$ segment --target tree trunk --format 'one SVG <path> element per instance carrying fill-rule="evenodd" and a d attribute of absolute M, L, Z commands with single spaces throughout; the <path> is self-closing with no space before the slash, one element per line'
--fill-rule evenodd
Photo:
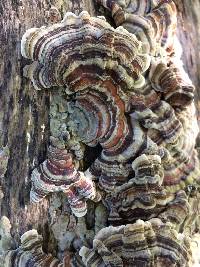
<path fill-rule="evenodd" d="M 182 58 L 184 63 L 184 66 L 193 82 L 196 88 L 196 95 L 195 99 L 198 115 L 200 110 L 199 105 L 200 92 L 199 91 L 200 78 L 199 73 L 200 70 L 199 65 L 200 55 L 198 47 L 200 46 L 200 41 L 198 37 L 200 35 L 199 22 L 200 24 L 198 13 L 200 6 L 200 2 L 196 0 L 194 1 L 185 1 L 175 0 L 174 2 L 176 3 L 178 11 L 178 35 L 182 45 L 183 49 L 183 54 Z"/>
<path fill-rule="evenodd" d="M 74 248 L 70 251 L 71 247 L 71 240 L 75 240 L 77 235 L 86 235 L 88 242 L 92 241 L 94 234 L 95 220 L 99 210 L 105 213 L 107 212 L 101 204 L 95 204 L 91 201 L 88 201 L 89 211 L 85 217 L 77 219 L 72 215 L 68 216 L 67 212 L 68 206 L 65 205 L 65 200 L 62 195 L 57 199 L 52 196 L 45 198 L 40 204 L 31 204 L 29 198 L 31 186 L 30 176 L 32 171 L 36 167 L 46 159 L 50 127 L 49 123 L 50 93 L 47 91 L 36 91 L 33 87 L 29 80 L 23 77 L 23 67 L 31 62 L 21 57 L 20 46 L 22 36 L 27 29 L 34 27 L 40 27 L 47 24 L 47 13 L 53 5 L 60 11 L 62 17 L 68 10 L 77 14 L 86 9 L 92 16 L 96 16 L 100 14 L 99 7 L 93 0 L 59 0 L 18 0 L 14 1 L 8 0 L 0 0 L 0 88 L 0 178 L 1 200 L 0 198 L 1 210 L 0 217 L 5 216 L 9 218 L 11 224 L 12 248 L 18 247 L 20 243 L 20 236 L 27 231 L 31 229 L 37 229 L 44 239 L 44 251 L 51 253 L 61 259 L 65 250 L 72 252 Z M 199 99 L 200 95 L 199 89 L 200 83 L 200 67 L 199 69 L 200 55 L 199 51 L 200 45 L 200 19 L 198 15 L 200 8 L 200 1 L 182 1 L 176 0 L 178 12 L 178 35 L 183 48 L 183 59 L 185 68 L 196 87 L 196 97 L 195 101 L 200 111 Z M 101 223 L 106 225 L 107 221 Z"/>

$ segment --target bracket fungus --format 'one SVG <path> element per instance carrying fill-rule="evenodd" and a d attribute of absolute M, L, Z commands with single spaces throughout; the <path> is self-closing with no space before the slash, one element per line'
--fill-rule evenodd
<path fill-rule="evenodd" d="M 38 28 L 29 29 L 22 38 L 21 51 L 23 56 L 34 61 L 24 68 L 24 75 L 31 80 L 35 90 L 51 90 L 57 102 L 52 105 L 53 112 L 57 115 L 51 117 L 51 136 L 55 142 L 50 144 L 48 158 L 33 171 L 32 178 L 31 201 L 38 202 L 49 193 L 64 192 L 75 216 L 80 217 L 85 216 L 87 212 L 86 200 L 100 201 L 99 191 L 102 195 L 101 204 L 106 210 L 103 214 L 108 214 L 108 220 L 102 219 L 103 224 L 109 226 L 98 230 L 91 246 L 82 246 L 79 253 L 82 258 L 82 265 L 78 263 L 72 266 L 172 266 L 190 266 L 191 261 L 190 240 L 188 236 L 193 235 L 194 227 L 189 227 L 191 219 L 195 221 L 198 216 L 196 209 L 200 180 L 199 162 L 195 148 L 195 142 L 198 132 L 194 103 L 194 87 L 184 69 L 180 56 L 176 50 L 176 27 L 177 21 L 176 6 L 172 0 L 162 1 L 157 0 L 145 1 L 132 0 L 128 1 L 97 0 L 96 2 L 109 11 L 116 25 L 114 29 L 103 17 L 92 17 L 85 11 L 77 15 L 67 12 L 62 21 Z M 101 146 L 101 151 L 82 172 L 78 168 L 79 159 L 84 159 L 83 147 L 92 147 Z M 60 105 L 62 110 L 54 108 Z M 191 187 L 195 188 L 191 196 Z M 77 261 L 81 261 L 80 256 Z"/>
<path fill-rule="evenodd" d="M 133 224 L 129 224 L 116 227 L 111 226 L 103 229 L 94 237 L 92 249 L 83 246 L 79 252 L 86 266 L 98 267 L 103 266 L 124 267 L 122 266 L 132 267 L 132 266 L 136 267 L 147 266 L 147 267 L 160 266 L 164 267 L 171 266 L 180 266 L 187 267 L 191 259 L 191 252 L 189 242 L 189 240 L 176 232 L 170 224 L 164 224 L 158 219 L 153 219 L 150 221 L 145 221 L 139 220 Z"/>
<path fill-rule="evenodd" d="M 20 247 L 15 250 L 11 250 L 6 253 L 5 252 L 3 263 L 2 261 L 2 266 L 11 267 L 67 267 L 69 266 L 65 259 L 64 258 L 63 263 L 59 263 L 61 262 L 50 254 L 46 254 L 43 252 L 42 245 L 42 240 L 43 242 L 42 236 L 39 235 L 36 230 L 30 230 L 21 236 L 21 243 Z"/>

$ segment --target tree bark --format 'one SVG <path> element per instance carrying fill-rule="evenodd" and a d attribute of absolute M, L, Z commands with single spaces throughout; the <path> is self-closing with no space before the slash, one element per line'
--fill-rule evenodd
<path fill-rule="evenodd" d="M 45 250 L 56 254 L 58 240 L 52 232 L 52 224 L 49 212 L 50 198 L 45 199 L 41 204 L 30 204 L 29 199 L 29 194 L 31 185 L 30 176 L 32 170 L 46 159 L 47 146 L 49 141 L 49 119 L 50 97 L 48 92 L 41 91 L 35 91 L 32 85 L 27 79 L 23 77 L 23 68 L 29 61 L 22 58 L 20 51 L 20 46 L 21 38 L 25 31 L 32 27 L 39 27 L 46 24 L 46 13 L 52 5 L 58 8 L 62 15 L 67 11 L 71 11 L 78 14 L 83 10 L 87 10 L 91 15 L 96 16 L 99 12 L 99 7 L 95 5 L 93 0 L 26 0 L 0 0 L 0 148 L 9 148 L 8 162 L 5 174 L 1 178 L 0 184 L 4 197 L 0 200 L 1 208 L 0 217 L 4 216 L 8 217 L 12 225 L 11 234 L 15 242 L 14 247 L 18 246 L 20 236 L 26 231 L 33 228 L 38 230 L 43 236 L 46 244 Z M 182 1 L 176 0 L 179 16 L 178 32 L 179 38 L 183 47 L 183 60 L 187 71 L 193 82 L 196 87 L 196 99 L 197 106 L 200 111 L 200 106 L 199 102 L 200 94 L 199 88 L 200 84 L 200 67 L 199 69 L 200 55 L 199 51 L 200 45 L 200 18 L 198 14 L 200 7 L 200 1 L 184 0 Z M 89 203 L 91 212 L 87 216 L 87 225 L 93 225 L 94 208 L 92 203 Z M 63 205 L 57 215 L 57 221 L 62 220 Z"/>
<path fill-rule="evenodd" d="M 200 1 L 197 0 L 193 1 L 191 0 L 187 1 L 175 0 L 178 12 L 178 36 L 181 43 L 183 49 L 183 53 L 182 57 L 184 64 L 185 68 L 193 82 L 196 88 L 195 95 L 195 101 L 197 109 L 198 115 L 198 123 L 199 121 L 199 116 L 200 108 L 199 103 L 200 93 L 199 89 L 200 81 L 200 67 L 199 69 L 200 55 L 199 51 L 200 43 L 200 38 L 199 40 L 200 33 L 200 29 L 199 27 L 200 23 L 200 19 L 198 13 L 200 6 Z"/>

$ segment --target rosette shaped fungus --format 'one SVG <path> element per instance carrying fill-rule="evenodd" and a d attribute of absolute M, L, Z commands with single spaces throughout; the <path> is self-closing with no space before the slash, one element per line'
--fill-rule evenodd
<path fill-rule="evenodd" d="M 170 223 L 166 224 L 162 223 L 160 219 L 153 219 L 146 222 L 139 220 L 134 224 L 129 224 L 125 226 L 111 227 L 103 228 L 95 237 L 93 241 L 93 248 L 82 247 L 79 253 L 81 256 L 83 261 L 87 267 L 110 266 L 121 267 L 125 266 L 130 267 L 139 267 L 143 266 L 150 267 L 162 267 L 175 266 L 184 267 L 188 266 L 191 259 L 191 252 L 189 242 L 182 234 L 178 234 L 172 227 Z"/>
<path fill-rule="evenodd" d="M 153 9 L 153 1 L 138 1 L 141 3 L 136 3 L 137 1 L 130 1 L 134 4 L 128 9 L 126 9 L 126 5 L 122 4 L 126 1 L 100 0 L 96 1 L 112 12 L 112 16 L 117 26 L 122 26 L 130 32 L 135 34 L 142 43 L 143 50 L 154 55 L 158 52 L 157 48 L 162 47 L 170 52 L 173 48 L 174 41 L 173 37 L 176 30 L 176 25 L 177 21 L 176 14 L 176 6 L 172 0 L 166 1 L 160 1 Z M 149 11 L 151 13 L 144 14 Z M 149 2 L 149 7 L 147 3 L 147 2 Z"/>
<path fill-rule="evenodd" d="M 147 1 L 135 0 L 117 0 L 113 1 L 110 1 L 111 2 L 109 3 L 114 2 L 122 8 L 128 13 L 133 13 L 135 14 L 144 16 L 145 14 L 150 13 L 153 8 L 159 4 L 160 0 L 151 0 Z M 106 2 L 107 2 L 107 6 L 109 1 L 104 0 L 100 1 L 97 2 L 104 4 L 102 5 L 106 6 Z"/>
<path fill-rule="evenodd" d="M 41 200 L 49 193 L 62 191 L 66 194 L 73 213 L 77 216 L 80 217 L 85 215 L 87 211 L 86 202 L 87 198 L 94 199 L 96 195 L 95 187 L 92 181 L 81 172 L 77 171 L 73 165 L 72 156 L 67 150 L 57 148 L 50 146 L 48 153 L 48 159 L 43 162 L 39 167 L 33 170 L 31 178 L 32 182 L 32 187 L 30 195 L 31 201 L 35 202 L 39 202 Z"/>
<path fill-rule="evenodd" d="M 199 130 L 196 118 L 195 111 L 194 103 L 187 107 L 183 110 L 177 110 L 176 115 L 181 123 L 182 127 L 182 133 L 176 141 L 175 143 L 168 144 L 166 147 L 169 153 L 169 157 L 163 160 L 163 166 L 165 170 L 165 175 L 163 183 L 170 191 L 176 191 L 184 188 L 189 184 L 199 184 L 200 173 L 199 170 L 199 160 L 197 156 L 197 151 L 194 149 L 195 147 L 196 138 L 198 134 Z"/>
<path fill-rule="evenodd" d="M 152 62 L 152 65 L 150 73 L 150 80 L 153 87 L 156 91 L 158 91 L 162 92 L 165 100 L 173 107 L 184 107 L 189 104 L 190 104 L 193 99 L 194 87 L 192 83 L 187 74 L 179 62 L 179 64 L 169 63 L 168 65 L 161 62 L 161 63 Z"/>
<path fill-rule="evenodd" d="M 133 119 L 125 114 L 127 108 L 128 98 L 126 92 L 131 91 L 142 86 L 145 80 L 142 74 L 146 71 L 150 64 L 149 57 L 141 52 L 141 44 L 133 34 L 128 33 L 125 29 L 121 28 L 113 29 L 110 25 L 100 18 L 91 18 L 87 12 L 83 12 L 78 16 L 68 12 L 62 22 L 49 27 L 44 27 L 37 29 L 31 29 L 26 32 L 22 39 L 22 54 L 26 57 L 36 61 L 25 69 L 25 75 L 31 78 L 33 84 L 36 89 L 50 88 L 54 86 L 62 86 L 66 87 L 66 93 L 72 98 L 68 105 L 71 120 L 68 124 L 69 129 L 78 140 L 90 146 L 94 146 L 99 143 L 103 149 L 101 155 L 94 163 L 88 172 L 98 178 L 102 187 L 111 190 L 116 182 L 121 183 L 126 180 L 131 170 L 132 172 L 130 159 L 135 157 L 135 154 L 139 151 L 153 146 L 153 144 L 143 132 L 138 123 Z"/>
<path fill-rule="evenodd" d="M 161 164 L 161 160 L 159 156 L 142 154 L 133 161 L 132 166 L 135 173 L 135 176 L 126 183 L 116 188 L 115 192 L 105 198 L 105 204 L 110 212 L 108 220 L 113 225 L 119 225 L 121 224 L 135 222 L 136 219 L 148 219 L 157 216 L 165 207 L 167 203 L 174 199 L 174 195 L 167 192 L 161 186 L 163 180 L 164 172 L 163 168 Z"/>
<path fill-rule="evenodd" d="M 155 217 L 163 218 L 166 221 L 172 221 L 178 228 L 182 224 L 189 212 L 189 205 L 187 197 L 184 191 L 179 191 L 182 187 L 184 188 L 187 184 L 182 181 L 184 187 L 179 180 L 180 188 L 177 188 L 176 181 L 177 177 L 174 177 L 174 184 L 173 184 L 167 188 L 163 187 L 163 183 L 164 173 L 164 169 L 161 164 L 161 160 L 159 156 L 142 154 L 133 161 L 132 166 L 135 173 L 135 176 L 122 186 L 118 186 L 113 193 L 105 198 L 104 202 L 110 212 L 108 219 L 109 223 L 113 225 L 117 225 L 134 222 L 138 219 L 142 219 L 146 220 Z"/>
<path fill-rule="evenodd" d="M 139 108 L 136 107 L 133 116 L 140 122 L 142 126 L 149 130 L 148 135 L 156 144 L 161 145 L 172 143 L 175 143 L 178 139 L 182 133 L 183 128 L 173 109 L 168 103 L 164 101 L 159 99 L 159 101 L 152 102 L 149 104 L 145 104 Z M 132 104 L 134 106 L 135 104 L 136 103 Z"/>
<path fill-rule="evenodd" d="M 45 254 L 42 249 L 42 241 L 43 241 L 42 237 L 38 234 L 36 230 L 31 230 L 22 235 L 21 240 L 21 245 L 18 249 L 9 251 L 2 256 L 1 258 L 3 266 L 10 267 L 69 267 L 68 263 L 64 260 L 61 264 L 58 259 L 54 258 L 51 254 Z"/>
<path fill-rule="evenodd" d="M 109 195 L 105 199 L 105 204 L 110 212 L 109 215 L 108 220 L 111 225 L 118 225 L 135 222 L 137 219 L 141 219 L 145 220 L 157 217 L 161 218 L 162 220 L 166 222 L 168 221 L 173 223 L 177 230 L 179 230 L 182 224 L 188 215 L 189 213 L 189 208 L 188 199 L 185 191 L 179 191 L 175 194 L 155 184 L 137 185 L 131 179 L 128 183 L 118 188 L 111 198 Z"/>
<path fill-rule="evenodd" d="M 150 106 L 141 106 L 139 110 L 137 106 L 133 115 L 148 131 L 147 134 L 149 138 L 155 142 L 160 148 L 162 163 L 164 170 L 164 185 L 176 185 L 182 181 L 180 188 L 184 188 L 184 181 L 190 180 L 189 184 L 195 180 L 199 180 L 199 163 L 196 152 L 194 149 L 197 135 L 199 131 L 196 118 L 194 104 L 184 106 L 182 105 L 181 109 L 174 110 L 166 101 L 158 101 Z"/>
<path fill-rule="evenodd" d="M 128 90 L 135 86 L 139 86 L 144 83 L 144 79 L 141 74 L 149 67 L 149 59 L 147 55 L 142 54 L 141 49 L 141 44 L 136 37 L 121 27 L 114 29 L 104 20 L 99 18 L 90 17 L 87 12 L 83 12 L 78 16 L 72 13 L 66 13 L 62 22 L 48 27 L 34 28 L 28 30 L 22 38 L 21 52 L 24 57 L 31 59 L 35 61 L 32 65 L 26 67 L 23 73 L 32 79 L 33 84 L 36 89 L 50 88 L 54 86 L 68 86 L 69 93 L 73 93 L 91 88 L 97 86 L 106 81 L 106 76 L 111 77 L 110 84 L 119 82 L 121 88 L 123 84 L 123 90 Z M 74 81 L 74 77 L 79 78 Z"/>

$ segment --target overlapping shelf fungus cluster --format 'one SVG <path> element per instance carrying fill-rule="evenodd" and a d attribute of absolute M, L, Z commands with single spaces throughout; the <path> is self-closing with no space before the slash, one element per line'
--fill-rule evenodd
<path fill-rule="evenodd" d="M 51 91 L 50 129 L 51 135 L 47 159 L 32 172 L 31 202 L 39 202 L 49 194 L 54 195 L 61 191 L 70 207 L 69 213 L 79 221 L 91 214 L 90 207 L 101 204 L 102 215 L 96 213 L 96 217 L 104 217 L 101 227 L 96 227 L 92 242 L 85 242 L 84 236 L 79 235 L 79 245 L 73 247 L 69 261 L 71 266 L 111 266 L 115 267 L 128 266 L 162 267 L 167 266 L 192 266 L 191 237 L 198 229 L 199 191 L 200 173 L 195 144 L 198 130 L 193 99 L 194 87 L 183 67 L 181 59 L 181 48 L 176 35 L 177 20 L 176 7 L 173 1 L 143 0 L 118 1 L 98 0 L 98 5 L 109 11 L 116 25 L 115 29 L 102 17 L 91 17 L 86 11 L 78 15 L 67 13 L 62 21 L 46 26 L 27 30 L 22 39 L 21 50 L 24 57 L 33 60 L 32 64 L 24 67 L 24 76 L 30 78 L 35 89 Z M 22 245 L 18 250 L 7 252 L 5 260 L 14 266 L 69 266 L 43 253 L 39 245 L 37 232 L 28 232 L 22 238 Z M 83 164 L 89 156 L 87 164 Z"/>

